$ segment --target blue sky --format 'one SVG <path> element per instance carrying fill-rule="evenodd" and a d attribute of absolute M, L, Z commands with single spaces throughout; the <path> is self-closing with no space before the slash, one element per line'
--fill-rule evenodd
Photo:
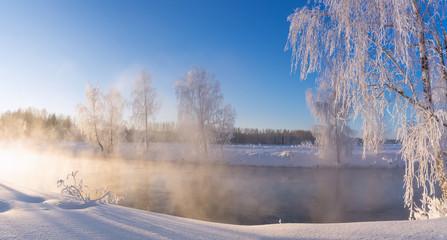
<path fill-rule="evenodd" d="M 292 0 L 270 1 L 246 0 L 219 0 L 187 1 L 162 0 L 158 1 L 0 1 L 0 112 L 28 107 L 45 108 L 50 112 L 74 115 L 76 104 L 84 102 L 85 82 L 98 83 L 105 93 L 112 86 L 119 87 L 124 96 L 130 96 L 133 81 L 143 67 L 152 74 L 154 86 L 162 97 L 162 107 L 156 121 L 176 121 L 177 104 L 173 84 L 193 66 L 203 67 L 214 74 L 219 81 L 225 98 L 237 111 L 236 126 L 243 127 L 264 128 L 309 129 L 314 122 L 305 104 L 305 90 L 314 86 L 314 79 L 309 79 L 302 82 L 297 75 L 290 73 L 290 52 L 284 52 L 289 26 L 286 18 L 297 7 L 303 6 L 307 1 Z"/>

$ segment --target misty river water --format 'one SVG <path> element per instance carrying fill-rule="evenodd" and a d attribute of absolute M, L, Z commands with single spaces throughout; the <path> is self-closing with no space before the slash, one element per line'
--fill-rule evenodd
<path fill-rule="evenodd" d="M 277 223 L 281 219 L 281 223 L 313 223 L 397 220 L 408 219 L 409 211 L 403 207 L 403 169 L 363 169 L 359 168 L 341 169 L 320 168 L 314 169 L 304 168 L 260 167 L 213 165 L 209 164 L 175 163 L 145 161 L 132 163 L 109 172 L 106 177 L 114 186 L 109 186 L 111 190 L 124 197 L 120 205 L 166 214 L 209 221 L 244 225 Z"/>

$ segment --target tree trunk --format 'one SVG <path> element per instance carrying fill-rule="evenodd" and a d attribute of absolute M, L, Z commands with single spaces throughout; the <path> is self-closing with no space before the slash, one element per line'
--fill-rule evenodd
<path fill-rule="evenodd" d="M 95 128 L 95 135 L 97 143 L 100 147 L 102 153 L 104 153 L 104 148 L 99 139 L 98 133 L 96 125 L 95 124 L 94 130 Z"/>
<path fill-rule="evenodd" d="M 420 8 L 416 0 L 412 0 L 412 4 L 413 10 L 416 16 L 416 25 L 418 40 L 419 51 L 421 64 L 421 74 L 423 85 L 424 99 L 425 97 L 426 110 L 430 113 L 426 115 L 426 121 L 428 122 L 429 118 L 432 118 L 434 111 L 434 107 L 432 97 L 432 93 L 431 84 L 429 63 L 428 59 L 428 55 L 426 42 L 425 29 Z M 447 178 L 445 170 L 445 163 L 443 155 L 440 148 L 436 154 L 435 164 L 437 180 L 439 181 L 439 187 L 441 188 L 442 194 L 443 199 L 447 199 Z"/>
<path fill-rule="evenodd" d="M 113 140 L 113 131 L 111 128 L 110 133 L 110 142 L 109 153 L 110 155 L 113 151 L 113 143 L 114 145 Z"/>
<path fill-rule="evenodd" d="M 429 66 L 427 49 L 426 42 L 425 29 L 419 5 L 418 6 L 417 0 L 412 0 L 412 4 L 413 10 L 416 16 L 416 25 L 418 40 L 419 52 L 420 56 L 421 68 L 421 74 L 423 85 L 423 89 L 426 107 L 431 111 L 433 111 L 433 104 L 431 90 L 430 71 Z"/>
<path fill-rule="evenodd" d="M 338 125 L 337 120 L 338 119 L 334 118 L 334 125 L 335 137 L 336 153 L 336 161 L 337 167 L 340 163 L 340 147 L 339 138 Z"/>
<path fill-rule="evenodd" d="M 436 172 L 437 179 L 439 180 L 439 185 L 441 189 L 443 199 L 447 199 L 447 178 L 445 170 L 445 163 L 443 155 L 443 153 L 439 152 L 438 153 L 437 158 L 435 162 Z"/>
<path fill-rule="evenodd" d="M 146 110 L 145 108 L 145 135 L 144 139 L 146 147 L 146 151 L 150 150 L 149 149 L 149 137 L 148 120 L 148 113 L 147 106 L 145 106 Z M 146 95 L 145 97 L 145 102 L 146 100 Z"/>
<path fill-rule="evenodd" d="M 201 130 L 202 135 L 202 139 L 204 150 L 204 155 L 207 160 L 208 158 L 208 142 L 206 138 L 206 134 L 204 128 L 204 126 L 202 126 L 202 132 Z"/>

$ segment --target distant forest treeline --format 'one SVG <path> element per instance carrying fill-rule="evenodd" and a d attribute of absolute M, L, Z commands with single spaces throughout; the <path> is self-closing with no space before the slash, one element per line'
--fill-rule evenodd
<path fill-rule="evenodd" d="M 313 143 L 315 139 L 310 131 L 302 130 L 287 130 L 261 129 L 261 130 L 253 128 L 236 128 L 233 136 L 232 143 L 239 144 L 257 144 L 280 145 L 293 145 L 300 144 L 304 142 L 308 141 Z"/>
<path fill-rule="evenodd" d="M 0 115 L 0 136 L 3 138 L 31 138 L 35 139 L 60 141 L 64 140 L 69 141 L 76 141 L 81 139 L 73 120 L 71 117 L 62 115 L 51 114 L 44 110 L 40 110 L 33 108 L 29 108 L 25 110 L 19 109 L 16 111 L 7 111 Z"/>
<path fill-rule="evenodd" d="M 33 108 L 19 109 L 15 111 L 6 111 L 0 115 L 0 136 L 3 138 L 30 138 L 48 141 L 83 141 L 83 137 L 76 125 L 76 122 L 74 118 L 60 114 L 49 113 L 45 110 L 40 110 Z M 314 142 L 314 138 L 310 131 L 304 130 L 282 130 L 266 129 L 244 128 L 235 128 L 231 143 L 236 144 L 258 144 L 281 145 L 291 145 L 300 144 L 305 141 Z M 162 122 L 151 124 L 152 133 L 151 142 L 183 142 L 178 131 L 178 125 L 174 122 Z M 138 131 L 128 125 L 125 130 L 125 137 L 127 142 L 133 142 Z"/>

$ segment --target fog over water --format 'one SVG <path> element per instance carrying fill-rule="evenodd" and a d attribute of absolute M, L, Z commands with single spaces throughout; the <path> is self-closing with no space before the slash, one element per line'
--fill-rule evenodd
<path fill-rule="evenodd" d="M 281 223 L 300 222 L 347 222 L 408 219 L 408 210 L 403 207 L 403 194 L 402 181 L 404 172 L 402 168 L 382 169 L 373 169 L 351 168 L 347 169 L 325 168 L 294 168 L 233 166 L 201 163 L 172 162 L 79 156 L 71 156 L 66 153 L 54 151 L 47 147 L 22 143 L 3 146 L 0 156 L 3 166 L 0 170 L 0 179 L 44 192 L 57 193 L 56 181 L 67 176 L 71 171 L 79 170 L 78 178 L 92 189 L 106 188 L 124 198 L 119 205 L 161 213 L 209 221 L 237 224 L 263 224 L 276 223 L 281 219 Z"/>
<path fill-rule="evenodd" d="M 312 222 L 316 223 L 329 222 L 346 222 L 408 219 L 408 210 L 403 207 L 403 193 L 402 185 L 403 169 L 325 169 L 222 166 L 191 164 L 165 163 L 151 163 L 147 164 L 147 168 L 133 169 L 132 175 L 141 177 L 133 178 L 134 182 L 133 187 L 127 187 L 129 182 L 122 182 L 115 186 L 118 192 L 127 197 L 121 204 L 127 206 L 163 213 L 204 220 L 238 224 L 262 224 L 277 223 L 280 218 L 282 222 Z"/>

